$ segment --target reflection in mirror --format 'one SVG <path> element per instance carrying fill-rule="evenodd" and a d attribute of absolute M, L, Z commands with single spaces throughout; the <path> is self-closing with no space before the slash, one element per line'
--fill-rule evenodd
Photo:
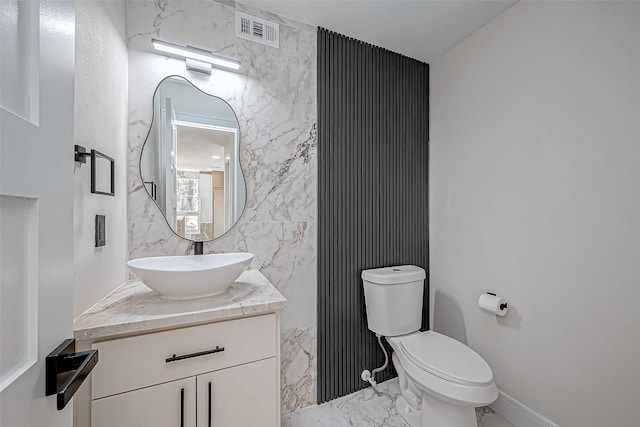
<path fill-rule="evenodd" d="M 224 100 L 201 91 L 184 78 L 177 76 L 169 76 L 159 83 L 154 95 L 152 124 L 141 153 L 140 170 L 145 188 L 163 213 L 172 230 L 181 237 L 196 241 L 213 240 L 228 231 L 237 221 L 245 207 L 246 193 L 245 181 L 239 162 L 239 125 L 234 111 Z"/>

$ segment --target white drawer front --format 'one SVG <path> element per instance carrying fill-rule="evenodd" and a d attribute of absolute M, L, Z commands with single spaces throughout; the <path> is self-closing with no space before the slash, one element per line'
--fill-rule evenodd
<path fill-rule="evenodd" d="M 92 400 L 144 387 L 271 357 L 276 356 L 276 314 L 270 314 L 261 316 L 222 322 L 95 343 L 92 347 L 99 350 L 99 362 L 93 371 L 92 386 Z M 224 351 L 201 355 L 171 362 L 165 360 L 174 356 L 193 355 L 215 349 L 224 347 Z"/>

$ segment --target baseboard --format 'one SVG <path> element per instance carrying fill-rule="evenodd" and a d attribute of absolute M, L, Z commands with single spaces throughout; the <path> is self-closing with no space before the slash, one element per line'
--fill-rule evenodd
<path fill-rule="evenodd" d="M 558 425 L 552 422 L 543 416 L 535 412 L 504 392 L 500 391 L 498 398 L 493 404 L 489 405 L 491 409 L 492 409 L 503 418 L 512 424 L 517 427 L 559 427 Z"/>

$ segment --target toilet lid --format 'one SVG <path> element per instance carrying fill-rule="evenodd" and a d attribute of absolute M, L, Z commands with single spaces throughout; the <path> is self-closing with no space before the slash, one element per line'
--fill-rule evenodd
<path fill-rule="evenodd" d="M 409 360 L 431 374 L 455 383 L 476 386 L 488 385 L 493 381 L 493 375 L 491 369 L 484 359 L 469 347 L 451 338 L 433 331 L 428 331 L 421 333 L 414 334 L 400 338 L 400 347 Z"/>

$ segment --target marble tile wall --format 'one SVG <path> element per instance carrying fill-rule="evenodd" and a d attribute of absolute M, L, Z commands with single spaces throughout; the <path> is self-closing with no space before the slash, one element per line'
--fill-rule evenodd
<path fill-rule="evenodd" d="M 247 183 L 247 206 L 237 225 L 220 238 L 205 244 L 205 253 L 237 251 L 247 251 L 256 254 L 251 267 L 258 269 L 289 299 L 281 324 L 282 334 L 282 413 L 288 413 L 316 402 L 316 244 L 317 179 L 316 29 L 230 1 L 170 0 L 130 0 L 128 4 L 129 86 L 128 220 L 129 226 L 129 258 L 183 254 L 190 250 L 189 242 L 177 237 L 167 225 L 161 212 L 147 194 L 141 182 L 138 166 L 140 153 L 152 119 L 152 99 L 155 88 L 162 78 L 174 74 L 184 76 L 204 91 L 225 99 L 235 111 L 240 122 L 241 142 L 240 160 Z M 152 37 L 184 45 L 188 44 L 241 60 L 241 71 L 235 73 L 214 69 L 211 76 L 187 72 L 183 61 L 153 53 L 150 42 Z M 235 9 L 280 22 L 280 48 L 276 49 L 234 37 Z"/>

